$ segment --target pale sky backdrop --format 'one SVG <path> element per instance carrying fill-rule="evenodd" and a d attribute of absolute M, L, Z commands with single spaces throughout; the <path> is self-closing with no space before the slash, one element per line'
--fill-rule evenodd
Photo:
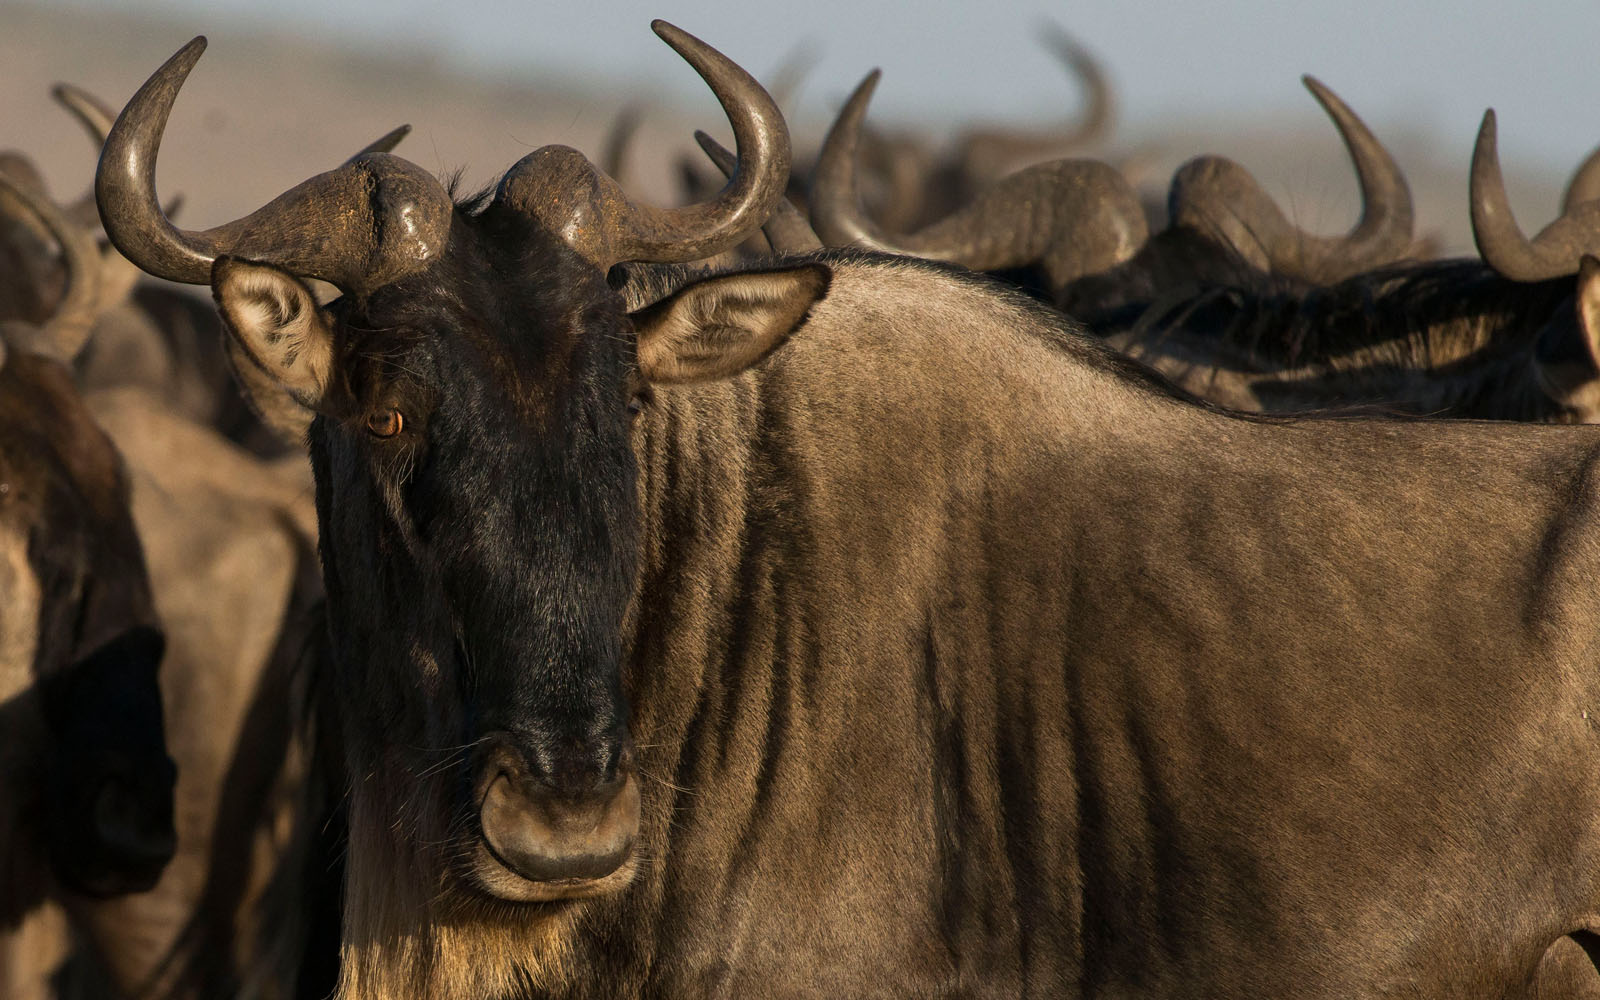
<path fill-rule="evenodd" d="M 649 18 L 664 17 L 700 35 L 760 76 L 771 72 L 798 43 L 813 46 L 819 59 L 800 97 L 800 113 L 821 116 L 874 64 L 886 70 L 873 110 L 882 115 L 938 121 L 978 117 L 1040 121 L 1075 100 L 1055 64 L 1034 41 L 1038 19 L 1054 18 L 1100 56 L 1115 77 L 1125 123 L 1238 114 L 1303 114 L 1316 125 L 1320 114 L 1297 84 L 1300 73 L 1316 73 L 1371 122 L 1413 125 L 1465 155 L 1484 107 L 1498 108 L 1503 156 L 1565 170 L 1600 141 L 1600 0 L 1336 0 L 1320 3 L 1255 0 L 1164 2 L 885 2 L 881 0 L 649 0 L 455 0 L 55 0 L 78 8 L 145 6 L 225 42 L 229 25 L 239 21 L 320 35 L 325 41 L 414 50 L 481 70 L 535 76 L 564 75 L 691 94 L 699 84 L 647 29 Z"/>

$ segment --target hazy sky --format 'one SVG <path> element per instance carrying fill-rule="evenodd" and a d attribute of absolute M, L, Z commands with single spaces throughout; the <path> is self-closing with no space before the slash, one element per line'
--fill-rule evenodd
<path fill-rule="evenodd" d="M 145 7 L 180 18 L 221 45 L 237 19 L 375 46 L 423 50 L 493 72 L 568 73 L 692 93 L 696 78 L 647 30 L 650 17 L 664 17 L 717 46 L 759 76 L 769 75 L 799 43 L 811 45 L 819 58 L 801 95 L 801 113 L 824 115 L 872 65 L 885 69 L 874 112 L 942 121 L 980 117 L 1037 121 L 1073 108 L 1076 95 L 1034 38 L 1040 18 L 1054 19 L 1101 56 L 1117 83 L 1124 121 L 1136 124 L 1172 115 L 1303 114 L 1314 124 L 1320 114 L 1297 82 L 1301 72 L 1316 73 L 1373 124 L 1414 124 L 1465 158 L 1484 107 L 1499 111 L 1502 155 L 1567 170 L 1600 141 L 1600 0 L 1513 3 L 1506 0 L 1341 0 L 1311 5 L 1278 0 L 1218 0 L 1214 2 L 1031 2 L 891 3 L 868 0 L 792 0 L 783 4 L 713 0 L 608 0 L 535 2 L 396 0 L 150 0 Z M 128 0 L 68 0 L 73 6 L 129 9 Z"/>

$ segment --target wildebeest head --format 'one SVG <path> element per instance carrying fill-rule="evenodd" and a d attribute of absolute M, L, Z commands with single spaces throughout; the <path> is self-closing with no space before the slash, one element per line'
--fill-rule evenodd
<path fill-rule="evenodd" d="M 374 774 L 393 776 L 385 820 L 416 843 L 441 842 L 439 879 L 465 875 L 481 896 L 537 901 L 601 893 L 628 883 L 641 812 L 622 673 L 624 623 L 632 597 L 640 541 L 629 421 L 654 383 L 729 376 L 762 358 L 798 323 L 827 282 L 818 265 L 708 280 L 632 315 L 606 281 L 607 268 L 624 260 L 697 260 L 739 242 L 764 221 L 785 188 L 788 134 L 773 102 L 745 72 L 697 39 L 658 21 L 656 31 L 706 78 L 733 122 L 741 162 L 733 180 L 712 202 L 666 212 L 634 204 L 574 149 L 547 146 L 528 155 L 487 195 L 456 204 L 434 177 L 392 154 L 370 154 L 304 183 L 247 219 L 201 233 L 178 231 L 158 211 L 153 182 L 155 151 L 176 91 L 204 47 L 198 38 L 154 75 L 114 126 L 97 182 L 108 232 L 128 256 L 162 277 L 211 285 L 258 400 L 276 391 L 309 413 L 339 706 L 359 823 Z M 322 308 L 301 280 L 312 276 L 337 284 L 345 296 Z"/>
<path fill-rule="evenodd" d="M 1065 160 L 1030 167 L 1001 180 L 937 222 L 907 234 L 890 233 L 863 214 L 858 197 L 855 166 L 866 107 L 877 78 L 875 71 L 857 88 L 830 129 L 816 167 L 810 201 L 812 223 L 825 245 L 852 245 L 958 263 L 977 270 L 1004 271 L 1058 304 L 1074 306 L 1085 297 L 1074 290 L 1087 280 L 1102 286 L 1089 295 L 1104 305 L 1112 295 L 1126 301 L 1154 281 L 1164 281 L 1187 256 L 1211 270 L 1248 268 L 1308 283 L 1329 283 L 1402 257 L 1412 244 L 1413 210 L 1409 186 L 1393 158 L 1359 118 L 1333 92 L 1308 75 L 1303 81 L 1339 129 L 1361 181 L 1363 216 L 1349 234 L 1336 238 L 1317 237 L 1294 226 L 1244 167 L 1223 157 L 1207 156 L 1191 160 L 1175 174 L 1169 194 L 1167 240 L 1147 248 L 1145 212 L 1128 182 L 1108 165 L 1086 160 Z"/>
<path fill-rule="evenodd" d="M 0 175 L 0 190 L 34 213 L 62 249 L 67 279 L 60 309 L 47 325 L 0 321 L 0 677 L 5 755 L 23 763 L 18 787 L 7 787 L 8 809 L 38 808 L 47 821 L 0 822 L 39 837 L 61 881 L 80 891 L 107 895 L 151 886 L 173 853 L 173 766 L 165 752 L 157 674 L 165 642 L 156 620 L 144 559 L 129 511 L 129 488 L 119 456 L 79 395 L 69 366 L 92 321 L 95 253 L 92 241 L 45 200 Z M 0 863 L 27 864 L 27 851 L 19 844 Z"/>

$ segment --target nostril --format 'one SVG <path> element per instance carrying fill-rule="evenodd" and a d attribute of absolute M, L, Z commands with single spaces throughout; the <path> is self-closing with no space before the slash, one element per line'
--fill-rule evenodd
<path fill-rule="evenodd" d="M 549 795 L 576 800 L 598 797 L 605 798 L 614 795 L 632 769 L 632 743 L 625 739 L 608 738 L 585 743 L 575 743 L 558 747 L 534 742 L 526 752 L 527 774 L 531 780 L 543 786 Z"/>
<path fill-rule="evenodd" d="M 162 803 L 147 807 L 137 792 L 116 781 L 110 781 L 101 787 L 95 797 L 93 815 L 95 833 L 107 854 L 121 863 L 133 867 L 164 864 L 175 854 L 175 834 L 170 819 L 170 799 L 163 798 Z"/>

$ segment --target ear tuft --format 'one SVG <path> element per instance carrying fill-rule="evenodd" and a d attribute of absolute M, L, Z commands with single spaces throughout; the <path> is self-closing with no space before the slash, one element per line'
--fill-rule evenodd
<path fill-rule="evenodd" d="M 326 392 L 333 354 L 332 324 L 306 284 L 281 268 L 224 257 L 217 258 L 212 271 L 212 293 L 227 330 L 245 358 L 276 383 L 301 407 L 315 410 Z M 253 397 L 258 394 L 260 383 L 241 378 Z M 274 407 L 267 401 L 252 398 L 260 413 Z"/>
<path fill-rule="evenodd" d="M 833 272 L 822 264 L 809 263 L 781 269 L 745 272 L 709 277 L 687 286 L 662 301 L 631 314 L 638 337 L 637 355 L 640 372 L 649 383 L 687 383 L 730 377 L 758 363 L 804 323 L 812 307 L 826 295 Z"/>

